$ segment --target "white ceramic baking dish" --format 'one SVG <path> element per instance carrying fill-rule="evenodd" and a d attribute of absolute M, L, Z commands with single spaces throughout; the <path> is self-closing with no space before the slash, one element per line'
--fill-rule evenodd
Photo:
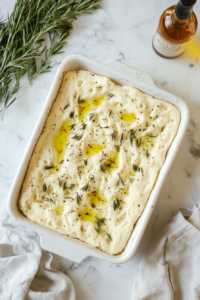
<path fill-rule="evenodd" d="M 148 75 L 123 64 L 117 61 L 110 61 L 105 64 L 100 63 L 83 56 L 75 55 L 66 58 L 59 67 L 43 108 L 27 147 L 11 188 L 8 200 L 8 208 L 9 214 L 17 220 L 21 224 L 30 228 L 38 233 L 40 237 L 40 242 L 42 248 L 79 263 L 89 256 L 97 257 L 113 263 L 123 263 L 131 258 L 137 249 L 155 205 L 159 193 L 165 178 L 179 147 L 187 126 L 189 114 L 188 109 L 184 101 L 174 95 L 160 89 L 156 87 L 151 77 Z M 145 208 L 135 227 L 124 251 L 118 255 L 112 256 L 79 240 L 60 234 L 35 223 L 24 216 L 18 208 L 18 198 L 31 156 L 36 143 L 43 129 L 47 117 L 61 85 L 63 74 L 69 70 L 77 70 L 82 69 L 88 70 L 97 74 L 106 76 L 110 78 L 120 85 L 124 85 L 133 86 L 146 93 L 174 104 L 181 111 L 181 122 L 176 136 L 168 152 L 166 160 L 160 172 L 156 183 L 152 191 Z"/>

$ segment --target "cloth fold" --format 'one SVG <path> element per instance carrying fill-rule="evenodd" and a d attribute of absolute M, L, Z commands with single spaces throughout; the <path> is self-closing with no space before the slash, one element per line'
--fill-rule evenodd
<path fill-rule="evenodd" d="M 46 251 L 42 251 L 38 242 L 38 235 L 33 231 L 20 225 L 8 215 L 6 203 L 5 201 L 0 209 L 0 227 L 6 229 L 6 232 L 0 246 L 0 276 L 1 280 L 0 289 L 0 299 L 5 300 L 75 300 L 75 291 L 71 280 L 64 274 L 56 270 L 51 268 L 51 262 L 53 258 L 52 254 Z"/>
<path fill-rule="evenodd" d="M 163 228 L 156 238 L 143 258 L 140 264 L 138 273 L 134 281 L 132 293 L 132 300 L 189 300 L 187 299 L 194 300 L 200 299 L 200 270 L 199 266 L 200 262 L 200 210 L 196 205 L 190 217 L 186 220 L 180 211 L 168 225 Z M 185 216 L 189 216 L 189 211 L 188 209 Z"/>

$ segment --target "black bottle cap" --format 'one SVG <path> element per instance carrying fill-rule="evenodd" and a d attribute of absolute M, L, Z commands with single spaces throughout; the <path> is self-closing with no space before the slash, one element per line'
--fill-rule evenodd
<path fill-rule="evenodd" d="M 191 15 L 193 11 L 193 7 L 197 0 L 180 0 L 176 6 L 175 9 L 175 13 L 178 18 L 183 20 L 188 19 Z"/>

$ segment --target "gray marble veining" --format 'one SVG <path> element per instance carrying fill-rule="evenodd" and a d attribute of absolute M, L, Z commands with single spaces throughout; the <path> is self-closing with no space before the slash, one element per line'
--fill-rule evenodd
<path fill-rule="evenodd" d="M 138 268 L 140 260 L 154 237 L 158 232 L 176 213 L 180 206 L 191 206 L 200 202 L 200 117 L 200 97 L 199 93 L 200 79 L 200 28 L 185 54 L 178 59 L 170 60 L 163 59 L 156 55 L 152 48 L 152 39 L 158 23 L 159 18 L 164 9 L 176 2 L 169 0 L 133 0 L 108 0 L 101 3 L 104 8 L 91 15 L 80 16 L 74 23 L 74 28 L 64 49 L 65 53 L 53 58 L 52 72 L 42 75 L 30 84 L 26 78 L 23 79 L 23 87 L 20 92 L 21 97 L 19 101 L 6 112 L 4 121 L 0 123 L 0 135 L 1 139 L 0 156 L 0 204 L 5 200 L 9 192 L 10 187 L 31 134 L 42 108 L 56 71 L 61 61 L 66 57 L 73 54 L 81 54 L 102 62 L 114 59 L 121 61 L 152 76 L 157 86 L 182 98 L 187 102 L 190 112 L 190 121 L 185 137 L 160 193 L 157 204 L 152 215 L 138 250 L 132 259 L 123 265 L 116 265 L 93 258 L 88 258 L 79 265 L 61 257 L 54 255 L 53 266 L 65 273 L 72 279 L 77 293 L 77 300 L 112 300 L 131 299 L 131 292 L 133 280 Z M 8 0 L 0 2 L 0 15 L 5 14 L 12 11 L 15 0 Z M 194 8 L 198 18 L 200 18 L 200 6 L 198 2 Z"/>

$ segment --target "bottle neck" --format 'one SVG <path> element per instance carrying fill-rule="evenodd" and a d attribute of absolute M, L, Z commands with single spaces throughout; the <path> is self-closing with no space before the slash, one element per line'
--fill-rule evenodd
<path fill-rule="evenodd" d="M 177 4 L 175 8 L 174 16 L 179 24 L 181 19 L 182 20 L 184 21 L 189 19 L 193 12 L 193 9 L 194 3 L 197 1 L 193 0 L 194 1 L 190 0 L 187 4 L 187 1 L 180 0 Z"/>
<path fill-rule="evenodd" d="M 172 14 L 172 18 L 174 22 L 181 25 L 185 23 L 186 23 L 189 18 L 188 19 L 184 19 L 184 20 L 177 17 L 175 9 L 174 12 Z"/>

